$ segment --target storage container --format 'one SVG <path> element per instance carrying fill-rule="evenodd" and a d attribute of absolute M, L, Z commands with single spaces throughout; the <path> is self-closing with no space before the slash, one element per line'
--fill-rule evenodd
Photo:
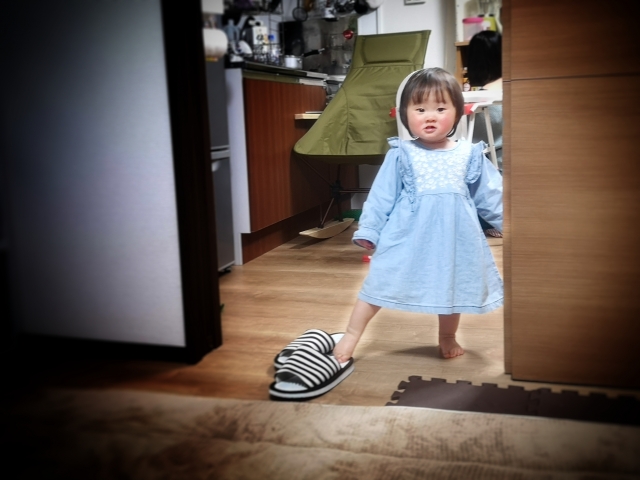
<path fill-rule="evenodd" d="M 464 41 L 468 41 L 477 33 L 484 30 L 483 21 L 485 20 L 481 17 L 470 17 L 462 19 L 463 27 L 463 31 Z"/>

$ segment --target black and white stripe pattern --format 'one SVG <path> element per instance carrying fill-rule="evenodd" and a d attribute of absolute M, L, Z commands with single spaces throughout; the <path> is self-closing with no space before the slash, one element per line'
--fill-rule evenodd
<path fill-rule="evenodd" d="M 314 388 L 327 382 L 338 373 L 341 369 L 339 362 L 332 356 L 327 355 L 307 346 L 302 345 L 292 354 L 284 366 L 276 373 L 275 377 L 276 381 L 285 382 L 290 382 L 302 384 L 309 388 Z"/>
<path fill-rule="evenodd" d="M 326 393 L 334 388 L 354 371 L 354 362 L 353 358 L 344 363 L 340 363 L 331 355 L 324 354 L 306 345 L 302 345 L 295 350 L 284 365 L 275 375 L 274 382 L 269 386 L 270 399 L 277 400 L 300 401 L 315 398 Z"/>
<path fill-rule="evenodd" d="M 315 329 L 311 329 L 306 331 L 299 337 L 288 345 L 285 349 L 295 349 L 303 345 L 310 346 L 316 350 L 323 353 L 330 353 L 334 347 L 334 342 L 330 335 L 321 330 Z"/>
<path fill-rule="evenodd" d="M 288 360 L 289 357 L 299 348 L 303 346 L 316 350 L 316 351 L 324 354 L 328 354 L 332 352 L 335 345 L 333 337 L 320 329 L 309 329 L 300 336 L 290 343 L 278 354 L 274 360 L 274 365 L 276 369 L 282 368 Z"/>

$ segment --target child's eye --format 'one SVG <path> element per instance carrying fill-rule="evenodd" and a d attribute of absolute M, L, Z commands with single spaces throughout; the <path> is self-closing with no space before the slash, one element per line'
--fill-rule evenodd
<path fill-rule="evenodd" d="M 419 108 L 416 108 L 416 111 L 420 113 L 424 113 L 425 109 L 421 107 L 417 107 Z"/>
<path fill-rule="evenodd" d="M 444 107 L 440 107 L 436 110 L 441 113 L 445 111 L 446 109 Z"/>

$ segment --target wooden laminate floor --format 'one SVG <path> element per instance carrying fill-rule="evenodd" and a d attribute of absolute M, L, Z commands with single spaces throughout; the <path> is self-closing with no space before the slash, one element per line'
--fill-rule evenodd
<path fill-rule="evenodd" d="M 221 300 L 223 304 L 223 345 L 194 365 L 163 362 L 137 361 L 92 362 L 59 372 L 48 380 L 63 386 L 134 389 L 251 400 L 266 400 L 274 372 L 272 364 L 275 354 L 293 339 L 309 328 L 320 328 L 330 333 L 343 331 L 368 267 L 361 259 L 365 251 L 351 244 L 351 237 L 356 226 L 352 225 L 347 231 L 325 241 L 301 236 L 242 266 L 234 266 L 231 272 L 220 277 Z M 458 338 L 467 351 L 461 358 L 441 359 L 437 349 L 437 316 L 417 314 L 383 309 L 371 322 L 355 353 L 355 371 L 334 390 L 312 401 L 316 403 L 348 405 L 385 405 L 402 380 L 414 375 L 426 378 L 443 378 L 450 382 L 465 380 L 477 385 L 487 382 L 501 386 L 520 385 L 528 389 L 548 387 L 555 391 L 603 392 L 613 396 L 623 393 L 640 397 L 640 392 L 596 387 L 513 381 L 504 371 L 502 309 L 483 315 L 462 315 Z M 502 270 L 502 240 L 489 239 L 498 267 Z"/>

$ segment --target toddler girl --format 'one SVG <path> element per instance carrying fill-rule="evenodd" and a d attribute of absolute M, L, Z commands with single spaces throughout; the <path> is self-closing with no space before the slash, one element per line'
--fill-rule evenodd
<path fill-rule="evenodd" d="M 465 140 L 451 141 L 463 112 L 463 99 L 460 86 L 452 75 L 440 68 L 429 68 L 412 73 L 401 95 L 399 113 L 402 123 L 414 140 L 389 139 L 390 148 L 371 188 L 353 238 L 355 244 L 375 252 L 371 259 L 370 270 L 359 294 L 344 335 L 334 349 L 334 356 L 342 363 L 350 359 L 367 324 L 381 307 L 439 315 L 439 347 L 443 357 L 452 358 L 465 353 L 455 338 L 461 313 L 484 314 L 503 305 L 503 284 L 478 218 L 478 214 L 502 232 L 502 176 L 483 153 L 484 143 L 472 144 Z"/>

